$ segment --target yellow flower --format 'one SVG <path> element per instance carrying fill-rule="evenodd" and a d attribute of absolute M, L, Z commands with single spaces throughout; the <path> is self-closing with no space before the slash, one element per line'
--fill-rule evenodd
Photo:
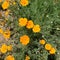
<path fill-rule="evenodd" d="M 10 45 L 7 47 L 8 51 L 12 51 L 13 50 L 12 45 Z"/>
<path fill-rule="evenodd" d="M 26 56 L 25 60 L 30 60 L 30 57 L 26 55 Z"/>
<path fill-rule="evenodd" d="M 55 54 L 56 51 L 55 48 L 50 48 L 52 49 L 48 52 L 51 54 Z"/>
<path fill-rule="evenodd" d="M 28 44 L 30 40 L 29 36 L 25 35 L 24 35 L 20 37 L 20 41 L 23 45 L 27 45 Z"/>
<path fill-rule="evenodd" d="M 0 32 L 2 35 L 3 31 L 0 27 Z"/>
<path fill-rule="evenodd" d="M 3 10 L 4 9 L 7 9 L 9 6 L 9 2 L 5 1 L 4 1 L 2 5 Z"/>
<path fill-rule="evenodd" d="M 0 0 L 0 4 L 2 1 L 3 0 Z"/>
<path fill-rule="evenodd" d="M 8 30 L 4 32 L 3 35 L 5 39 L 9 39 L 10 37 L 10 31 Z"/>
<path fill-rule="evenodd" d="M 17 2 L 13 2 L 13 5 L 17 4 L 15 3 Z"/>
<path fill-rule="evenodd" d="M 7 10 L 5 13 L 5 16 L 9 16 L 8 15 L 10 11 L 11 10 Z"/>
<path fill-rule="evenodd" d="M 19 25 L 22 26 L 26 26 L 27 22 L 27 18 L 19 18 Z"/>
<path fill-rule="evenodd" d="M 44 41 L 43 39 L 38 42 L 43 45 L 45 44 L 45 39 Z"/>
<path fill-rule="evenodd" d="M 1 52 L 4 53 L 8 52 L 7 51 L 7 45 L 5 44 L 3 44 L 1 48 Z"/>
<path fill-rule="evenodd" d="M 29 4 L 28 0 L 20 0 L 20 4 L 23 6 L 27 6 Z"/>
<path fill-rule="evenodd" d="M 26 28 L 30 29 L 33 28 L 34 24 L 32 20 L 31 20 L 27 22 Z"/>
<path fill-rule="evenodd" d="M 52 48 L 51 44 L 46 44 L 45 47 L 46 50 L 50 50 Z"/>
<path fill-rule="evenodd" d="M 8 55 L 5 59 L 6 60 L 15 60 L 15 59 L 12 55 Z"/>
<path fill-rule="evenodd" d="M 32 28 L 33 32 L 37 33 L 38 31 L 39 33 L 41 29 L 39 25 L 34 25 L 33 30 Z"/>

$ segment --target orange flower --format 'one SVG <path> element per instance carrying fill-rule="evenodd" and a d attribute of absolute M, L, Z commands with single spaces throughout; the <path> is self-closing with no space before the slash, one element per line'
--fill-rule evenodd
<path fill-rule="evenodd" d="M 20 0 L 20 4 L 23 6 L 27 6 L 29 4 L 28 0 Z"/>
<path fill-rule="evenodd" d="M 34 25 L 33 30 L 32 28 L 33 32 L 37 33 L 38 31 L 39 33 L 41 29 L 39 25 Z"/>
<path fill-rule="evenodd" d="M 23 45 L 27 45 L 28 44 L 30 40 L 29 36 L 25 35 L 24 35 L 20 37 L 20 41 Z"/>
<path fill-rule="evenodd" d="M 4 1 L 2 5 L 3 10 L 4 9 L 7 9 L 9 6 L 9 2 L 5 1 Z"/>
<path fill-rule="evenodd" d="M 8 52 L 7 51 L 7 45 L 5 44 L 3 44 L 1 48 L 1 52 L 4 53 Z"/>
<path fill-rule="evenodd" d="M 30 29 L 33 28 L 34 24 L 32 20 L 31 20 L 27 22 L 26 28 Z"/>
<path fill-rule="evenodd" d="M 5 59 L 6 60 L 15 60 L 15 59 L 12 55 L 8 55 Z"/>
<path fill-rule="evenodd" d="M 25 60 L 30 60 L 30 57 L 26 55 L 26 56 Z"/>
<path fill-rule="evenodd" d="M 43 45 L 45 44 L 45 39 L 44 41 L 43 39 L 38 42 Z"/>
<path fill-rule="evenodd" d="M 45 47 L 46 50 L 50 50 L 52 48 L 51 44 L 46 44 Z"/>
<path fill-rule="evenodd" d="M 48 52 L 51 54 L 55 54 L 56 51 L 55 48 L 50 48 L 52 49 Z"/>
<path fill-rule="evenodd" d="M 0 4 L 2 1 L 3 0 L 0 0 Z"/>
<path fill-rule="evenodd" d="M 12 45 L 10 45 L 7 47 L 8 51 L 12 51 L 13 50 Z"/>
<path fill-rule="evenodd" d="M 26 26 L 27 22 L 27 18 L 19 18 L 19 25 L 22 26 Z"/>
<path fill-rule="evenodd" d="M 8 30 L 4 32 L 3 35 L 5 39 L 9 39 L 10 37 L 10 31 Z"/>
<path fill-rule="evenodd" d="M 3 31 L 0 27 L 0 32 L 2 35 Z"/>

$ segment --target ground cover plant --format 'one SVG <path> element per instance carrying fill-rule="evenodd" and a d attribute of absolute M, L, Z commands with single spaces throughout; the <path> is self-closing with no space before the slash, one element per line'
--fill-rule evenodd
<path fill-rule="evenodd" d="M 60 60 L 60 0 L 0 0 L 0 60 Z"/>

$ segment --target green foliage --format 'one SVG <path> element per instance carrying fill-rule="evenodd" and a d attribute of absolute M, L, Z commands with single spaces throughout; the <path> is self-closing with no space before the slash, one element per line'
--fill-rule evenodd
<path fill-rule="evenodd" d="M 49 53 L 43 48 L 45 47 L 39 44 L 39 40 L 43 38 L 44 40 L 45 38 L 46 42 L 52 44 L 57 50 L 56 57 L 57 55 L 60 56 L 60 54 L 59 50 L 60 52 L 60 0 L 29 0 L 29 5 L 25 7 L 20 6 L 19 2 L 20 1 L 16 0 L 16 5 L 14 6 L 10 6 L 11 12 L 12 14 L 9 15 L 11 16 L 9 19 L 8 21 L 7 22 L 7 26 L 10 26 L 11 32 L 12 32 L 11 35 L 12 38 L 10 39 L 14 40 L 14 45 L 15 43 L 13 54 L 15 56 L 16 60 L 24 60 L 25 56 L 25 55 L 29 55 L 31 59 L 32 60 L 47 60 Z M 23 27 L 24 28 L 20 27 L 19 27 L 18 23 L 18 19 L 21 17 L 24 17 L 29 19 L 30 20 L 34 20 L 32 21 L 36 24 L 39 24 L 41 27 L 41 32 L 40 32 L 37 34 L 33 33 L 32 31 L 27 29 Z M 22 46 L 19 41 L 20 36 L 25 35 L 23 34 L 28 34 L 26 35 L 30 36 L 31 40 L 29 44 L 26 46 Z M 56 60 L 60 60 L 60 57 L 58 58 L 57 56 L 58 59 Z M 11 19 L 10 19 L 11 17 L 12 18 L 12 17 L 13 15 L 13 18 L 14 19 Z"/>

